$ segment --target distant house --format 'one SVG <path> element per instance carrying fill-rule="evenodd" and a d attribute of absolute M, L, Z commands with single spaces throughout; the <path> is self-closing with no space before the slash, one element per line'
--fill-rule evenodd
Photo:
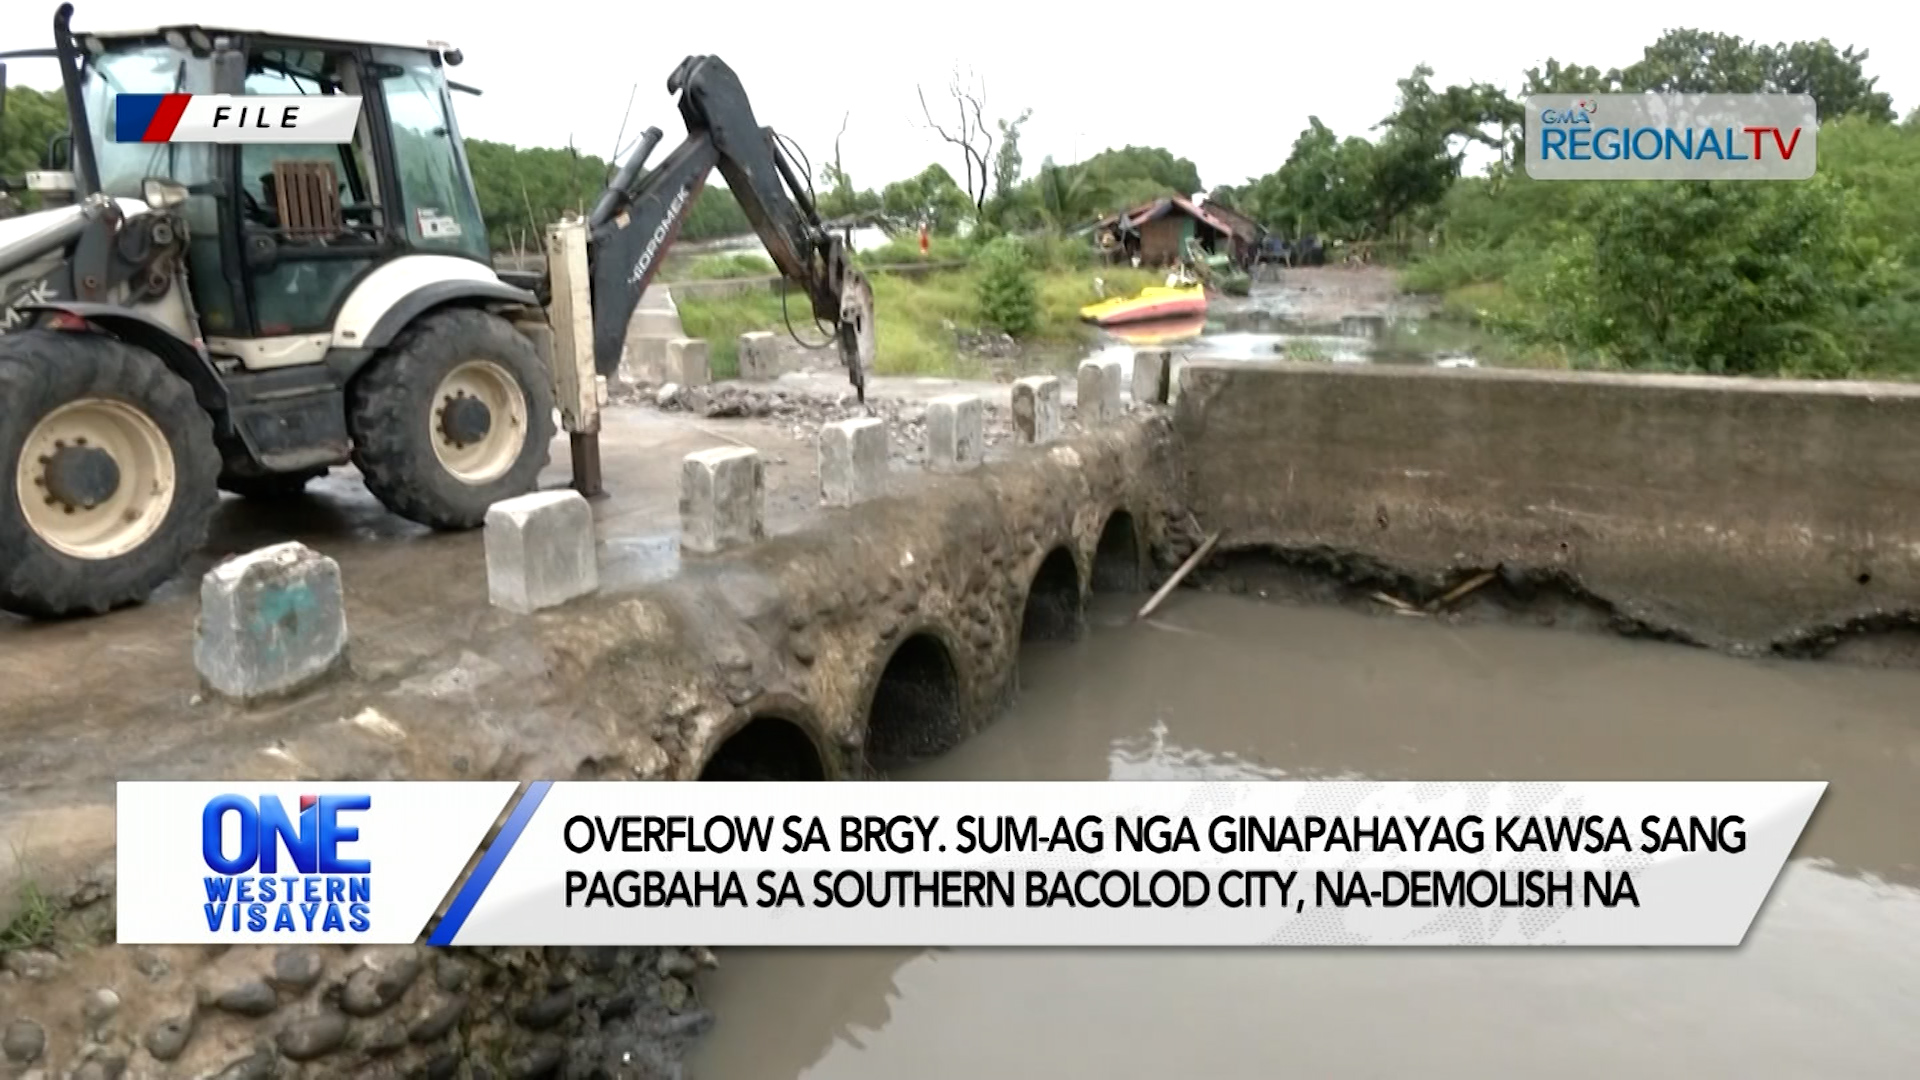
<path fill-rule="evenodd" d="M 1228 226 L 1232 232 L 1232 255 L 1236 264 L 1246 266 L 1254 259 L 1267 231 L 1255 220 L 1230 208 L 1209 201 L 1202 208 L 1207 214 Z"/>
<path fill-rule="evenodd" d="M 1197 238 L 1208 252 L 1222 252 L 1235 242 L 1233 226 L 1183 197 L 1167 196 L 1101 220 L 1094 225 L 1096 236 L 1111 237 L 1112 249 L 1121 258 L 1138 257 L 1143 265 L 1161 266 L 1175 264 L 1183 257 L 1188 240 Z"/>

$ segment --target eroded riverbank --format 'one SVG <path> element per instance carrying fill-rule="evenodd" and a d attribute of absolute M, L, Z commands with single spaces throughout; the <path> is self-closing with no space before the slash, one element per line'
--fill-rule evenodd
<path fill-rule="evenodd" d="M 1128 626 L 1129 602 L 1098 605 L 1089 638 L 1075 644 L 1029 646 L 1018 700 L 998 722 L 943 758 L 900 775 L 917 779 L 1339 778 L 1428 779 L 1828 779 L 1833 785 L 1745 946 L 1735 951 L 1112 951 L 728 950 L 704 994 L 721 1021 L 692 1061 L 695 1080 L 1209 1075 L 1496 1075 L 1907 1076 L 1920 1040 L 1920 840 L 1909 824 L 1920 817 L 1920 724 L 1912 708 L 1920 673 L 1734 659 L 1655 643 L 1491 625 L 1461 627 L 1183 592 L 1151 624 Z"/>

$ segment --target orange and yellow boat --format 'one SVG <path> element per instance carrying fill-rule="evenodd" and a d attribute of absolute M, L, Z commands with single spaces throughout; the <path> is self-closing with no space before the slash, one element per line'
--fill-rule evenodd
<path fill-rule="evenodd" d="M 1080 313 L 1083 320 L 1103 327 L 1204 316 L 1207 308 L 1206 290 L 1201 284 L 1167 286 L 1149 286 L 1134 296 L 1109 299 L 1082 308 Z"/>
<path fill-rule="evenodd" d="M 1206 314 L 1119 324 L 1106 328 L 1111 335 L 1131 345 L 1146 347 L 1196 339 L 1204 334 L 1207 322 Z"/>

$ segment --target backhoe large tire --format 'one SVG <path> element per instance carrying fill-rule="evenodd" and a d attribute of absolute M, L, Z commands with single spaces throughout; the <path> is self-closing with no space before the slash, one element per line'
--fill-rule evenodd
<path fill-rule="evenodd" d="M 178 572 L 203 541 L 218 498 L 216 482 L 221 466 L 210 419 L 201 409 L 190 386 L 150 353 L 109 337 L 92 333 L 33 330 L 0 336 L 0 609 L 40 617 L 98 614 L 140 601 Z"/>
<path fill-rule="evenodd" d="M 386 353 L 375 359 L 355 381 L 349 392 L 349 426 L 354 443 L 353 460 L 370 490 L 391 512 L 444 531 L 480 527 L 491 504 L 533 491 L 549 459 L 554 430 L 552 390 L 547 372 L 532 344 L 502 318 L 474 309 L 449 309 L 430 314 L 410 326 Z"/>

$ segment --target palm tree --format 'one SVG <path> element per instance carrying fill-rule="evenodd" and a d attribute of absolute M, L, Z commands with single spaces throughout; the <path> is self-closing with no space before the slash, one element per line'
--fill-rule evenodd
<path fill-rule="evenodd" d="M 1042 165 L 1038 178 L 1041 212 L 1049 227 L 1055 230 L 1063 230 L 1097 216 L 1104 194 L 1097 181 L 1084 169 L 1055 166 L 1050 159 Z"/>

